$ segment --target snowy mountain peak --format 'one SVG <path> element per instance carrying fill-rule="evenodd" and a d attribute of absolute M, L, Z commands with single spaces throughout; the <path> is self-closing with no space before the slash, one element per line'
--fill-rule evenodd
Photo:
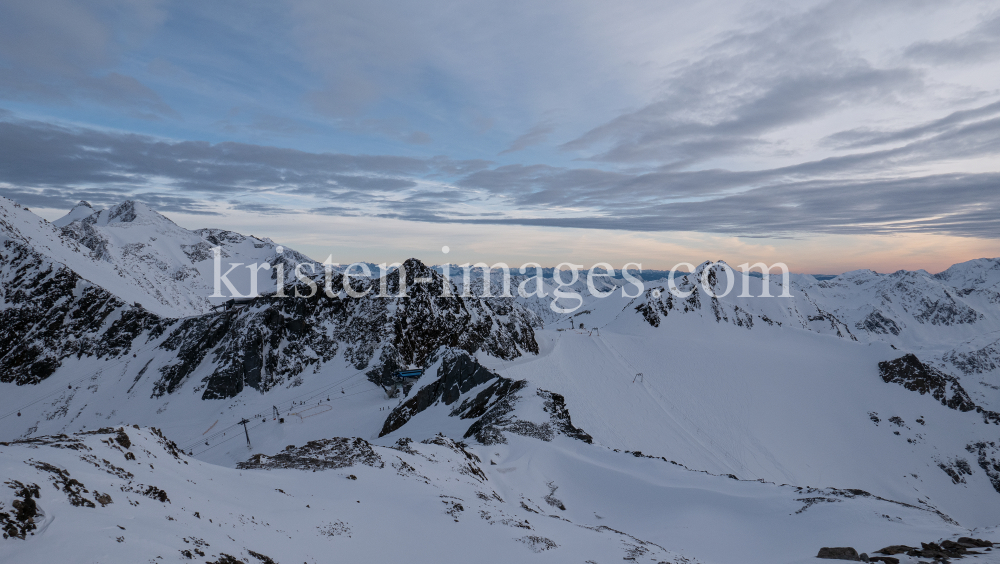
<path fill-rule="evenodd" d="M 96 213 L 102 211 L 99 209 L 95 210 L 91 204 L 85 200 L 81 200 L 64 216 L 52 222 L 54 226 L 61 228 L 66 226 L 75 221 L 84 219 L 91 216 Z"/>
<path fill-rule="evenodd" d="M 86 217 L 84 221 L 94 225 L 109 226 L 126 223 L 134 225 L 168 225 L 172 227 L 177 227 L 174 222 L 142 203 L 131 200 L 127 200 L 108 209 L 100 211 Z"/>
<path fill-rule="evenodd" d="M 96 283 L 127 303 L 141 303 L 144 308 L 162 317 L 180 317 L 202 314 L 226 298 L 209 298 L 213 292 L 213 247 L 221 247 L 221 257 L 227 262 L 247 264 L 283 264 L 286 282 L 294 281 L 294 264 L 308 262 L 309 258 L 285 246 L 280 254 L 273 242 L 218 229 L 187 230 L 139 201 L 126 201 L 106 209 L 96 209 L 88 202 L 80 202 L 65 216 L 53 223 L 49 223 L 11 200 L 0 198 L 0 239 L 11 239 L 49 259 L 65 266 L 85 279 Z M 264 293 L 274 291 L 276 283 L 272 272 L 260 271 L 257 276 L 259 292 Z M 232 275 L 232 281 L 243 296 L 254 286 L 245 268 L 242 275 Z"/>

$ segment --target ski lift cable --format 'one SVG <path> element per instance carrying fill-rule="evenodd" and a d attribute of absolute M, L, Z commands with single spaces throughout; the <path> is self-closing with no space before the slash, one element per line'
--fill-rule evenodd
<path fill-rule="evenodd" d="M 53 396 L 63 392 L 62 388 L 44 395 L 9 412 L 0 416 L 0 421 L 22 411 L 27 408 Z M 96 371 L 75 379 L 69 381 L 66 383 L 70 386 L 91 378 L 105 371 L 127 362 L 129 359 L 123 358 L 107 366 L 102 367 Z M 136 355 L 140 352 L 146 352 L 155 349 L 159 342 L 159 340 L 145 347 L 138 349 L 132 353 Z"/>
<path fill-rule="evenodd" d="M 223 444 L 240 435 L 234 434 L 233 436 L 222 440 L 213 445 L 209 446 L 194 453 L 192 456 L 198 456 Z M 342 397 L 348 397 L 379 390 L 372 388 L 344 396 Z M 251 427 L 248 429 L 254 429 L 266 423 L 261 420 L 258 424 Z M 208 442 L 208 440 L 203 440 L 197 442 Z M 238 426 L 238 423 L 232 427 Z M 194 450 L 190 448 L 187 450 Z M 342 399 L 341 397 L 336 399 Z"/>
<path fill-rule="evenodd" d="M 329 384 L 324 384 L 321 388 L 298 395 L 283 401 L 295 401 L 306 395 L 313 394 L 312 397 L 325 393 L 330 389 L 344 384 L 344 383 L 362 373 L 364 371 L 358 371 Z M 207 437 L 199 437 L 185 444 L 185 447 L 206 440 L 210 440 L 228 431 L 239 424 L 235 423 L 218 431 L 214 434 Z M 250 415 L 252 416 L 262 416 L 269 415 L 272 411 L 265 409 Z M 347 387 L 352 387 L 352 384 Z"/>
<path fill-rule="evenodd" d="M 197 444 L 204 442 L 208 443 L 218 438 L 226 432 L 232 430 L 241 424 L 235 423 L 208 437 L 200 437 L 184 445 L 181 449 L 183 451 L 192 451 Z M 219 442 L 205 449 L 202 449 L 193 455 L 196 456 L 230 440 L 232 436 Z M 378 391 L 376 388 L 364 390 L 336 398 L 340 399 L 374 391 Z M 263 425 L 266 421 L 262 420 L 250 429 Z"/>
<path fill-rule="evenodd" d="M 347 376 L 332 383 L 326 384 L 319 388 L 282 401 L 295 401 L 299 400 L 303 397 L 309 395 L 309 399 L 328 393 L 332 389 L 338 386 L 342 386 L 348 381 L 365 372 L 361 370 Z M 182 450 L 190 450 L 190 447 L 204 441 L 210 441 L 220 436 L 239 425 L 240 424 L 236 423 L 226 427 L 207 437 L 198 437 L 188 442 L 184 443 Z M 265 416 L 271 414 L 270 410 L 266 409 L 250 415 L 254 416 Z M 365 379 L 345 387 L 348 389 L 365 382 Z M 347 394 L 349 396 L 356 394 Z"/>
<path fill-rule="evenodd" d="M 758 479 L 760 478 L 742 462 L 734 456 L 725 448 L 720 444 L 717 445 L 708 434 L 701 429 L 696 423 L 689 418 L 681 411 L 667 398 L 659 394 L 656 395 L 670 406 L 674 413 L 680 416 L 712 445 L 718 447 L 722 454 L 744 470 L 746 472 Z M 608 341 L 602 339 L 617 355 L 634 369 L 639 370 Z"/>
<path fill-rule="evenodd" d="M 212 449 L 228 442 L 234 438 L 239 436 L 238 434 L 234 434 L 234 435 L 228 438 L 222 440 L 213 445 L 208 447 L 203 450 L 198 452 L 198 454 L 202 454 L 202 453 Z M 254 429 L 264 424 L 264 422 L 259 422 L 258 424 L 248 428 L 249 429 Z"/>

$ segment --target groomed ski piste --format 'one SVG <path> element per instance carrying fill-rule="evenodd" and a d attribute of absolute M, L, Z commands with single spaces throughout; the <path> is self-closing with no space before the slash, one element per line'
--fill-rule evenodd
<path fill-rule="evenodd" d="M 577 311 L 533 328 L 538 352 L 498 353 L 441 346 L 429 357 L 424 376 L 402 397 L 390 397 L 370 376 L 373 364 L 357 368 L 346 345 L 311 369 L 262 391 L 247 386 L 230 398 L 202 399 L 206 380 L 220 367 L 219 355 L 208 354 L 170 393 L 154 393 L 160 367 L 171 365 L 178 352 L 161 346 L 170 334 L 139 333 L 121 355 L 67 355 L 52 375 L 32 385 L 0 384 L 0 525 L 9 536 L 0 543 L 0 561 L 161 562 L 541 562 L 814 562 L 821 547 L 851 547 L 868 554 L 898 544 L 914 549 L 889 555 L 905 564 L 934 560 L 923 544 L 970 538 L 1000 541 L 996 459 L 1000 426 L 988 418 L 998 409 L 997 369 L 956 370 L 997 339 L 996 267 L 954 266 L 950 278 L 971 269 L 971 291 L 948 310 L 960 320 L 967 305 L 980 315 L 976 324 L 906 322 L 924 313 L 885 288 L 907 287 L 917 304 L 937 290 L 918 287 L 943 279 L 903 273 L 887 284 L 885 275 L 844 275 L 826 284 L 803 278 L 793 281 L 805 295 L 787 303 L 778 298 L 669 299 L 666 284 L 647 283 L 643 294 L 590 299 Z M 946 371 L 944 400 L 891 379 L 885 367 L 911 352 L 930 370 Z M 860 330 L 876 308 L 901 331 Z M 996 551 L 981 547 L 965 561 L 998 562 Z M 705 265 L 677 282 L 683 291 L 694 288 Z M 826 305 L 846 288 L 860 288 L 837 309 Z M 264 315 L 273 305 L 261 302 L 233 315 Z M 752 294 L 760 295 L 760 278 L 753 278 Z M 878 305 L 878 296 L 890 296 L 892 306 Z M 773 276 L 771 294 L 782 291 Z"/>

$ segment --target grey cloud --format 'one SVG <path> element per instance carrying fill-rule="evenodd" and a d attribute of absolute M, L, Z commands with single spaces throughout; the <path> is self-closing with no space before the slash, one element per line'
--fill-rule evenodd
<path fill-rule="evenodd" d="M 120 2 L 111 0 L 102 5 L 88 5 L 62 0 L 41 0 L 36 2 L 6 2 L 0 5 L 0 64 L 4 69 L 0 76 L 0 97 L 34 102 L 43 101 L 68 104 L 80 99 L 122 109 L 138 117 L 156 119 L 177 114 L 155 92 L 134 78 L 113 70 L 122 58 L 122 49 L 137 43 L 162 20 L 163 16 L 152 1 Z"/>
<path fill-rule="evenodd" d="M 943 118 L 923 124 L 894 131 L 880 131 L 868 129 L 856 129 L 839 132 L 828 137 L 824 140 L 826 144 L 848 149 L 856 149 L 885 144 L 914 140 L 931 134 L 943 132 L 976 119 L 1000 113 L 1000 100 L 977 108 L 954 112 Z"/>
<path fill-rule="evenodd" d="M 785 236 L 796 233 L 842 234 L 944 233 L 961 236 L 997 238 L 1000 226 L 1000 174 L 976 174 L 972 175 L 943 175 L 893 181 L 818 182 L 762 187 L 735 195 L 699 202 L 667 203 L 655 206 L 637 207 L 612 214 L 576 217 L 492 218 L 465 218 L 420 214 L 405 216 L 411 220 L 461 223 L 609 229 L 636 231 L 688 231 L 721 233 L 742 236 Z"/>
<path fill-rule="evenodd" d="M 941 41 L 923 41 L 912 45 L 905 50 L 904 55 L 912 59 L 938 64 L 964 64 L 976 62 L 988 59 L 995 59 L 1000 53 L 1000 15 L 978 24 L 972 29 L 956 37 Z"/>
<path fill-rule="evenodd" d="M 230 201 L 232 208 L 259 213 L 314 213 L 407 219 L 413 221 L 535 225 L 643 231 L 688 230 L 754 236 L 790 236 L 803 233 L 893 233 L 914 231 L 997 238 L 1000 213 L 1000 173 L 932 175 L 913 174 L 908 166 L 1000 154 L 1000 116 L 988 105 L 897 132 L 883 132 L 910 141 L 898 147 L 854 153 L 770 169 L 743 171 L 716 169 L 687 171 L 669 167 L 634 172 L 535 165 L 491 166 L 487 161 L 454 161 L 441 156 L 425 159 L 371 155 L 318 154 L 258 145 L 162 140 L 144 136 L 66 127 L 29 121 L 0 120 L 0 187 L 0 192 L 27 205 L 68 208 L 81 198 L 104 206 L 132 196 L 166 212 L 207 213 L 210 201 Z M 257 192 L 314 197 L 320 202 L 314 209 L 287 208 L 254 200 Z M 420 184 L 421 178 L 459 176 L 455 181 Z"/>
<path fill-rule="evenodd" d="M 331 178 L 339 185 L 345 187 L 371 191 L 397 191 L 417 186 L 417 183 L 410 179 L 390 178 L 367 176 L 333 175 Z"/>
<path fill-rule="evenodd" d="M 290 185 L 322 190 L 334 183 L 371 189 L 397 189 L 413 185 L 411 179 L 390 179 L 394 176 L 417 176 L 451 170 L 473 170 L 483 165 L 478 161 L 469 163 L 441 158 L 423 159 L 393 156 L 310 153 L 296 150 L 229 142 L 212 144 L 198 141 L 168 141 L 146 136 L 66 127 L 38 122 L 0 120 L 0 180 L 13 184 L 39 186 L 69 186 L 93 183 L 138 187 L 145 186 L 157 178 L 167 178 L 175 188 L 208 192 L 230 193 L 246 189 Z"/>
<path fill-rule="evenodd" d="M 666 81 L 667 89 L 657 101 L 611 120 L 562 145 L 563 150 L 599 150 L 591 158 L 598 161 L 663 163 L 678 167 L 733 153 L 748 154 L 769 148 L 763 136 L 771 131 L 822 116 L 840 107 L 890 98 L 900 92 L 912 92 L 922 88 L 920 73 L 908 68 L 878 68 L 838 46 L 832 20 L 849 18 L 853 8 L 829 2 L 805 13 L 782 17 L 752 32 L 738 31 L 725 36 L 707 49 L 702 57 L 675 71 Z"/>
<path fill-rule="evenodd" d="M 238 200 L 230 200 L 229 203 L 231 209 L 250 212 L 265 215 L 278 215 L 290 213 L 292 210 L 269 204 L 265 204 L 249 202 Z"/>
<path fill-rule="evenodd" d="M 501 155 L 520 151 L 530 146 L 536 145 L 545 141 L 554 130 L 554 126 L 550 121 L 537 124 L 528 131 L 514 140 L 508 148 L 498 153 Z"/>
<path fill-rule="evenodd" d="M 158 211 L 166 213 L 173 212 L 202 215 L 220 215 L 215 211 L 210 209 L 204 200 L 167 193 L 151 192 L 136 192 L 130 189 L 117 189 L 106 187 L 102 189 L 78 188 L 37 188 L 17 186 L 5 186 L 0 183 L 0 194 L 29 207 L 38 207 L 70 210 L 79 200 L 85 200 L 100 208 L 119 203 L 126 199 L 136 200 L 145 203 Z"/>
<path fill-rule="evenodd" d="M 360 215 L 357 209 L 353 208 L 337 206 L 323 206 L 319 207 L 311 208 L 307 211 L 325 215 L 348 216 L 356 216 Z"/>
<path fill-rule="evenodd" d="M 540 165 L 530 166 L 510 165 L 473 173 L 456 182 L 458 186 L 481 189 L 513 198 L 518 205 L 552 205 L 589 207 L 616 211 L 632 208 L 646 208 L 652 203 L 695 198 L 718 198 L 766 186 L 790 185 L 798 182 L 841 179 L 848 183 L 855 179 L 895 170 L 904 165 L 997 154 L 1000 150 L 1000 116 L 956 125 L 938 133 L 897 148 L 856 153 L 770 169 L 739 171 L 712 169 L 696 171 L 678 171 L 669 167 L 646 173 L 617 173 L 594 169 L 568 169 Z"/>
<path fill-rule="evenodd" d="M 535 209 L 534 218 L 456 218 L 452 221 L 656 231 L 687 230 L 753 235 L 780 236 L 798 233 L 893 233 L 913 231 L 993 238 L 1000 236 L 1000 174 L 913 175 L 902 171 L 901 166 L 1000 154 L 1000 117 L 993 117 L 992 104 L 957 116 L 953 115 L 912 129 L 929 133 L 901 147 L 839 156 L 772 169 L 752 171 L 703 170 L 699 171 L 677 171 L 670 168 L 639 174 L 610 173 L 594 169 L 507 166 L 468 175 L 456 184 L 505 194 L 521 206 Z M 559 217 L 545 211 L 553 207 L 591 209 L 577 217 Z M 419 221 L 450 221 L 446 216 L 413 216 Z M 908 129 L 899 138 L 914 137 Z M 891 172 L 894 180 L 878 179 Z"/>

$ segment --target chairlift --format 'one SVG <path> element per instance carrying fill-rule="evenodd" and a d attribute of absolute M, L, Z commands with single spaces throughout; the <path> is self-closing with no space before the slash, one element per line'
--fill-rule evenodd
<path fill-rule="evenodd" d="M 253 298 L 249 297 L 242 297 L 240 298 L 232 298 L 220 304 L 213 306 L 213 310 L 214 309 L 222 308 L 225 312 L 231 310 L 237 306 L 245 306 L 253 302 Z"/>
<path fill-rule="evenodd" d="M 424 369 L 419 368 L 415 369 L 409 369 L 399 370 L 394 373 L 392 377 L 392 383 L 390 387 L 386 388 L 387 398 L 397 397 L 402 390 L 403 392 L 405 387 L 414 383 L 424 374 Z"/>
<path fill-rule="evenodd" d="M 406 381 L 407 380 L 412 380 L 414 381 L 419 378 L 423 375 L 424 371 L 423 369 L 410 369 L 406 370 L 401 370 L 394 373 L 394 379 Z"/>

